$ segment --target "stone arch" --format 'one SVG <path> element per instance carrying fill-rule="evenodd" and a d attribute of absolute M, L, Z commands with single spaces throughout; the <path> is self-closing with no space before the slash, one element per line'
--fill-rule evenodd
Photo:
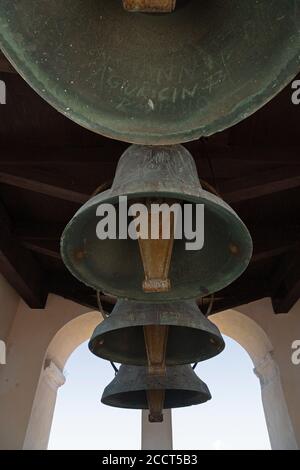
<path fill-rule="evenodd" d="M 223 334 L 233 339 L 241 345 L 249 355 L 252 360 L 255 367 L 260 363 L 263 358 L 272 353 L 273 347 L 269 338 L 261 326 L 253 319 L 237 310 L 228 310 L 216 314 L 210 317 L 210 320 L 217 325 L 221 332 Z"/>
<path fill-rule="evenodd" d="M 90 338 L 95 328 L 102 320 L 101 315 L 96 311 L 90 311 L 75 318 L 67 323 L 55 334 L 48 347 L 45 360 L 54 362 L 63 371 L 66 362 L 75 349 Z"/>
<path fill-rule="evenodd" d="M 47 449 L 53 418 L 55 407 L 58 388 L 65 383 L 65 377 L 63 373 L 64 366 L 74 350 L 84 342 L 90 338 L 95 327 L 101 322 L 102 318 L 99 312 L 91 311 L 79 315 L 66 323 L 56 332 L 49 344 L 45 355 L 44 366 L 41 372 L 34 400 L 23 448 L 33 450 L 42 450 Z"/>
<path fill-rule="evenodd" d="M 273 356 L 273 346 L 270 339 L 263 328 L 253 319 L 237 310 L 229 310 L 212 315 L 211 319 L 219 328 L 222 334 L 228 336 L 240 344 L 249 355 L 254 365 L 254 372 L 260 381 L 263 406 L 272 450 L 282 449 L 287 450 L 293 450 L 298 449 L 297 443 L 287 406 L 282 386 L 279 368 Z"/>
<path fill-rule="evenodd" d="M 263 405 L 271 444 L 273 449 L 298 449 L 297 444 L 282 388 L 279 368 L 273 356 L 273 346 L 270 339 L 263 328 L 253 319 L 237 310 L 228 310 L 211 316 L 211 320 L 220 328 L 221 332 L 238 342 L 247 352 L 253 361 L 255 373 L 260 380 Z M 23 448 L 28 449 L 47 449 L 56 400 L 57 390 L 65 381 L 63 369 L 67 360 L 74 350 L 91 336 L 93 330 L 102 318 L 99 312 L 88 311 L 84 313 L 81 312 L 69 319 L 56 330 L 48 345 L 44 362 L 44 367 L 41 373 L 36 392 L 29 422 Z M 168 422 L 169 435 L 171 432 L 171 426 Z M 153 444 L 153 438 L 148 440 Z"/>

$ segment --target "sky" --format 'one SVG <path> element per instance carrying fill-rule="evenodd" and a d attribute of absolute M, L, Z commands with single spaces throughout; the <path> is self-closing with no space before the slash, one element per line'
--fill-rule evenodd
<path fill-rule="evenodd" d="M 242 347 L 228 337 L 224 337 L 226 344 L 225 351 L 216 357 L 199 364 L 196 370 L 200 378 L 206 382 L 213 398 L 207 404 L 173 410 L 173 438 L 174 450 L 206 450 L 271 449 L 263 411 L 259 382 L 253 371 L 252 361 Z M 65 450 L 82 449 L 87 450 L 122 450 L 141 449 L 141 411 L 112 408 L 102 405 L 100 401 L 103 389 L 114 377 L 114 372 L 109 362 L 99 359 L 89 352 L 87 343 L 82 343 L 70 357 L 65 368 L 66 384 L 59 389 L 48 449 Z"/>

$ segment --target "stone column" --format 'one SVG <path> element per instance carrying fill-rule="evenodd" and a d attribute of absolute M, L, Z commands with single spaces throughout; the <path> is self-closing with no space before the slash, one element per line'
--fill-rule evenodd
<path fill-rule="evenodd" d="M 25 438 L 23 449 L 26 450 L 43 450 L 47 449 L 52 422 L 56 401 L 58 388 L 65 383 L 65 377 L 63 373 L 56 365 L 53 361 L 46 361 L 46 366 L 42 371 L 34 402 Z"/>
<path fill-rule="evenodd" d="M 268 353 L 261 362 L 256 365 L 254 371 L 260 381 L 261 387 L 262 400 L 270 439 L 271 445 L 273 450 L 296 450 L 298 447 L 283 391 L 280 377 L 279 368 L 273 358 L 271 353 Z"/>
<path fill-rule="evenodd" d="M 164 410 L 164 419 L 163 423 L 150 423 L 148 417 L 150 411 L 146 410 L 142 412 L 142 450 L 173 450 L 172 427 L 172 419 L 171 410 Z"/>
<path fill-rule="evenodd" d="M 62 370 L 67 359 L 76 347 L 88 338 L 99 321 L 99 313 L 90 311 L 85 307 L 54 295 L 49 295 L 45 310 L 32 310 L 22 302 L 18 302 L 18 309 L 12 321 L 6 322 L 5 329 L 8 333 L 2 336 L 6 343 L 6 365 L 0 366 L 0 449 L 7 450 L 19 450 L 25 448 L 46 448 L 48 440 L 45 430 L 50 429 L 56 394 L 51 390 L 51 386 L 57 389 L 64 379 L 59 372 L 59 368 Z M 0 332 L 3 317 L 0 304 Z M 48 399 L 49 410 L 44 409 L 43 402 L 45 406 Z M 37 444 L 33 443 L 34 433 L 38 440 Z M 34 431 L 36 426 L 40 426 L 40 431 Z M 33 404 L 37 410 L 33 413 Z M 1 281 L 0 283 L 0 301 L 1 297 Z M 41 384 L 42 392 L 38 391 Z M 44 363 L 47 357 L 49 362 Z M 42 423 L 45 418 L 45 424 Z"/>

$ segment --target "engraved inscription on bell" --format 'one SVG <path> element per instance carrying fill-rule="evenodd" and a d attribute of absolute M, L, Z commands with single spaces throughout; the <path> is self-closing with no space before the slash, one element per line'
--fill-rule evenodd
<path fill-rule="evenodd" d="M 123 0 L 123 4 L 125 9 L 130 11 L 151 12 L 172 12 L 175 8 L 176 4 L 176 0 Z"/>

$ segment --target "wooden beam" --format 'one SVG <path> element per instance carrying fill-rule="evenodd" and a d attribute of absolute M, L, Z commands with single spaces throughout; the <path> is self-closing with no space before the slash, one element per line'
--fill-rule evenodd
<path fill-rule="evenodd" d="M 245 278 L 243 282 L 239 281 L 236 285 L 231 285 L 215 295 L 216 299 L 213 305 L 212 313 L 216 313 L 222 311 L 252 302 L 270 296 L 270 291 L 264 282 L 253 280 L 249 280 Z M 66 271 L 65 273 L 55 274 L 51 275 L 48 280 L 49 291 L 55 294 L 68 299 L 92 309 L 98 310 L 98 306 L 96 298 L 96 294 L 94 290 L 84 285 L 74 278 Z M 101 294 L 101 299 L 102 307 L 107 313 L 111 313 L 116 300 L 106 295 Z M 199 299 L 199 304 L 202 302 Z"/>
<path fill-rule="evenodd" d="M 222 299 L 217 299 L 214 303 L 212 308 L 211 315 L 228 310 L 233 309 L 240 306 L 245 305 L 270 296 L 268 292 L 261 289 L 250 292 L 245 292 L 237 297 L 226 296 Z"/>
<path fill-rule="evenodd" d="M 14 229 L 14 236 L 22 242 L 48 241 L 57 242 L 60 238 L 63 231 L 65 227 L 66 223 L 53 223 L 49 224 L 45 223 L 37 222 L 33 220 L 19 220 Z"/>
<path fill-rule="evenodd" d="M 49 292 L 50 292 L 73 301 L 80 304 L 88 307 L 94 310 L 98 310 L 98 305 L 95 290 L 86 286 L 80 282 L 75 278 L 66 270 L 66 271 L 59 274 L 56 273 L 48 276 L 48 282 Z M 114 302 L 106 300 L 106 296 L 102 294 L 101 299 L 102 306 L 106 313 L 111 313 L 114 306 Z"/>
<path fill-rule="evenodd" d="M 220 190 L 224 197 L 224 198 L 229 204 L 238 203 L 251 200 L 296 188 L 300 187 L 300 166 L 292 169 L 288 166 L 266 172 L 261 172 L 257 175 L 240 178 L 227 181 Z"/>
<path fill-rule="evenodd" d="M 295 281 L 293 285 L 288 288 L 285 294 L 282 298 L 272 298 L 272 302 L 274 311 L 277 314 L 285 314 L 290 312 L 290 311 L 298 301 L 300 298 L 300 277 L 298 277 Z"/>
<path fill-rule="evenodd" d="M 212 314 L 252 302 L 271 295 L 267 286 L 262 282 L 250 281 L 245 279 L 243 282 L 239 282 L 237 286 L 232 285 L 216 294 L 216 299 L 213 305 Z M 98 310 L 98 306 L 95 291 L 81 283 L 73 277 L 66 271 L 59 274 L 55 273 L 48 278 L 49 293 L 50 292 L 95 310 Z M 102 306 L 106 313 L 111 313 L 115 304 L 116 299 L 111 298 L 108 296 L 101 294 L 101 300 Z M 199 304 L 202 302 L 199 299 Z"/>
<path fill-rule="evenodd" d="M 40 254 L 56 259 L 61 260 L 59 244 L 59 242 L 43 241 L 33 241 L 25 240 L 21 242 L 22 246 L 31 251 L 35 253 Z"/>
<path fill-rule="evenodd" d="M 2 52 L 0 50 L 0 72 L 9 73 L 17 73 L 13 66 L 10 63 L 6 58 Z"/>
<path fill-rule="evenodd" d="M 0 204 L 0 272 L 28 305 L 32 308 L 44 308 L 47 297 L 47 291 L 44 282 L 44 274 L 41 268 L 30 251 L 22 247 L 13 236 L 7 223 L 8 217 L 4 207 Z"/>
<path fill-rule="evenodd" d="M 272 301 L 274 312 L 277 314 L 281 314 L 288 313 L 300 298 L 300 251 L 297 251 L 292 255 L 284 257 L 279 266 L 274 277 L 274 291 L 272 295 Z"/>
<path fill-rule="evenodd" d="M 60 251 L 60 239 L 66 224 L 49 224 L 37 223 L 33 221 L 21 221 L 14 227 L 14 235 L 22 246 L 35 253 L 44 255 L 56 259 L 61 260 Z"/>
<path fill-rule="evenodd" d="M 93 176 L 99 174 L 99 180 L 95 177 L 95 183 L 91 185 L 90 181 L 87 177 L 87 173 L 80 180 L 80 169 L 75 173 L 77 181 L 68 180 L 65 176 L 65 172 L 52 169 L 48 166 L 46 171 L 39 171 L 34 167 L 19 165 L 15 167 L 0 163 L 0 183 L 46 195 L 52 197 L 72 202 L 79 205 L 84 203 L 88 200 L 96 185 L 106 182 L 108 178 L 113 175 L 116 164 L 116 162 L 109 164 L 109 162 L 104 163 L 98 162 L 97 170 L 89 168 Z M 235 204 L 251 200 L 300 187 L 300 165 L 290 166 L 289 165 L 275 170 L 271 170 L 267 172 L 259 172 L 255 175 L 227 180 L 220 180 L 218 189 L 225 201 L 231 204 Z M 91 186 L 89 192 L 81 189 L 83 183 L 86 187 Z"/>
<path fill-rule="evenodd" d="M 298 224 L 286 224 L 278 226 L 269 225 L 265 227 L 254 228 L 249 230 L 253 235 L 254 252 L 251 262 L 255 263 L 285 254 L 300 247 L 300 223 Z M 60 259 L 60 253 L 59 240 L 66 224 L 49 225 L 40 223 L 38 224 L 31 221 L 21 221 L 15 228 L 14 233 L 20 244 L 34 252 L 42 254 L 53 258 Z"/>
<path fill-rule="evenodd" d="M 93 167 L 93 170 L 101 168 L 101 165 L 115 165 L 128 146 L 128 144 L 122 142 L 110 140 L 99 135 L 99 141 L 97 147 L 24 147 L 26 148 L 14 147 L 2 148 L 0 158 L 0 167 L 14 168 L 16 166 L 25 167 L 38 165 L 40 167 L 48 167 L 52 165 L 54 169 L 61 168 L 61 166 L 67 166 L 79 169 L 83 167 L 88 168 Z"/>
<path fill-rule="evenodd" d="M 244 175 L 246 176 L 257 171 L 265 171 L 269 165 L 271 170 L 279 166 L 286 167 L 287 163 L 292 166 L 299 167 L 299 147 L 257 147 L 247 148 L 216 145 L 208 143 L 204 145 L 201 141 L 195 141 L 185 144 L 198 165 L 199 176 L 203 177 L 203 167 L 205 170 L 207 158 L 213 165 L 214 174 L 218 178 L 238 178 Z M 21 165 L 33 165 L 46 166 L 54 164 L 58 167 L 66 165 L 79 167 L 108 164 L 115 165 L 124 151 L 128 148 L 128 144 L 99 136 L 97 147 L 93 146 L 87 147 L 25 147 L 12 146 L 1 149 L 0 164 L 12 166 Z"/>
<path fill-rule="evenodd" d="M 29 177 L 11 174 L 4 172 L 0 171 L 0 183 L 27 190 L 59 199 L 79 204 L 83 204 L 87 201 L 90 196 L 82 193 L 78 190 L 70 188 L 68 189 L 62 186 L 64 184 L 58 185 L 54 180 L 53 182 L 34 179 L 32 179 Z"/>
<path fill-rule="evenodd" d="M 271 235 L 278 232 L 271 227 L 269 234 L 265 230 L 261 230 L 260 234 L 255 238 L 261 242 L 256 244 L 256 250 L 250 266 L 244 275 L 233 284 L 220 292 L 216 294 L 216 298 L 213 309 L 214 313 L 231 308 L 257 300 L 263 297 L 271 296 L 272 290 L 272 282 L 269 282 L 269 276 L 262 283 L 261 279 L 256 279 L 249 271 L 253 268 L 256 274 L 255 263 L 264 260 L 269 260 L 283 252 L 288 253 L 297 241 L 299 247 L 300 242 L 296 230 L 295 232 L 295 241 L 292 236 L 293 232 L 292 227 L 289 232 L 285 231 L 286 238 L 284 245 L 276 246 L 269 242 Z M 49 288 L 52 292 L 89 307 L 93 308 L 97 308 L 95 293 L 92 289 L 88 288 L 74 279 L 69 275 L 63 278 L 59 276 L 55 275 L 52 280 Z M 40 226 L 40 236 L 38 232 L 38 227 L 33 226 L 33 234 L 31 238 L 30 232 L 23 229 L 23 234 L 26 238 L 24 243 L 33 251 L 56 259 L 60 259 L 58 239 L 60 235 L 60 228 L 55 238 L 55 233 L 47 235 L 46 227 Z M 104 308 L 110 313 L 113 302 L 108 302 Z M 277 234 L 276 243 L 282 241 L 283 234 Z M 30 230 L 31 223 L 27 226 Z M 290 238 L 286 235 L 290 232 Z M 22 233 L 19 229 L 18 234 Z"/>
<path fill-rule="evenodd" d="M 250 303 L 265 297 L 270 297 L 271 291 L 268 285 L 264 282 L 258 279 L 249 279 L 246 275 L 243 281 L 239 280 L 234 283 L 221 291 L 215 294 L 215 298 L 212 309 L 212 314 L 216 313 L 233 308 Z"/>
<path fill-rule="evenodd" d="M 270 224 L 264 227 L 250 227 L 250 231 L 253 239 L 253 253 L 252 262 L 257 262 L 279 256 L 287 253 L 300 247 L 300 223 L 295 224 L 288 221 L 285 223 L 281 223 L 276 225 Z"/>

